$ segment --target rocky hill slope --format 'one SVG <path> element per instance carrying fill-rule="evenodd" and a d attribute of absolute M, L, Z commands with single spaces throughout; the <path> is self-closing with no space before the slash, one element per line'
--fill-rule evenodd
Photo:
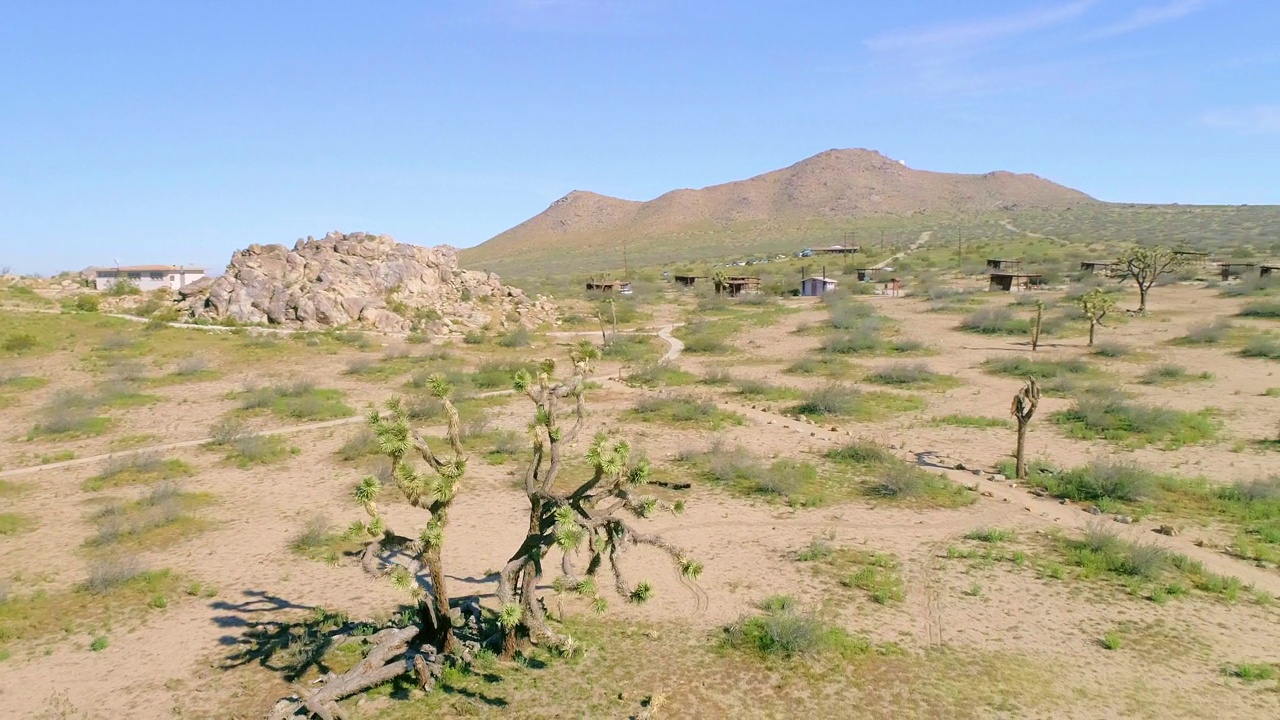
<path fill-rule="evenodd" d="M 577 190 L 556 201 L 546 211 L 474 248 L 462 251 L 462 260 L 471 267 L 503 267 L 517 255 L 524 264 L 546 253 L 589 252 L 615 246 L 623 237 L 640 249 L 655 244 L 669 246 L 677 255 L 691 240 L 702 245 L 713 237 L 732 248 L 736 236 L 765 233 L 780 238 L 799 236 L 846 221 L 869 217 L 952 216 L 963 214 L 1066 208 L 1098 204 L 1091 196 L 1033 175 L 999 171 L 977 175 L 943 173 L 912 169 L 873 150 L 829 150 L 783 169 L 742 180 L 695 190 L 674 190 L 648 202 L 629 201 Z"/>
<path fill-rule="evenodd" d="M 234 253 L 222 277 L 202 279 L 179 290 L 183 307 L 189 319 L 276 325 L 309 329 L 349 326 L 396 332 L 415 330 L 438 335 L 485 327 L 500 329 L 512 324 L 537 325 L 550 317 L 553 308 L 515 288 L 504 286 L 495 274 L 459 269 L 454 249 L 446 246 L 430 248 L 400 243 L 385 235 L 328 233 L 323 239 L 299 240 L 291 250 L 280 244 L 254 245 Z"/>

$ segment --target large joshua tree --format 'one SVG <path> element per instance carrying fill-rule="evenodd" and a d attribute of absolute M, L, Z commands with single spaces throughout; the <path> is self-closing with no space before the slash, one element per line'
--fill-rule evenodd
<path fill-rule="evenodd" d="M 1131 277 L 1137 285 L 1140 295 L 1140 305 L 1137 312 L 1145 313 L 1147 309 L 1147 300 L 1150 289 L 1161 276 L 1174 272 L 1182 266 L 1181 259 L 1165 246 L 1134 246 L 1119 260 L 1125 269 L 1125 277 Z"/>
<path fill-rule="evenodd" d="M 363 659 L 342 676 L 331 675 L 316 691 L 299 690 L 296 695 L 279 701 L 268 717 L 285 718 L 300 714 L 328 719 L 345 717 L 337 701 L 412 671 L 425 689 L 433 685 L 447 657 L 460 652 L 450 619 L 450 604 L 442 558 L 442 550 L 449 511 L 468 463 L 462 447 L 460 417 L 450 398 L 452 387 L 439 375 L 429 378 L 430 391 L 443 406 L 447 427 L 448 456 L 437 455 L 421 435 L 412 429 L 407 412 L 397 397 L 388 401 L 384 412 L 371 409 L 368 419 L 380 451 L 391 460 L 391 480 L 411 505 L 429 511 L 430 517 L 416 538 L 398 534 L 388 527 L 376 502 L 383 485 L 376 476 L 365 476 L 354 492 L 354 498 L 369 514 L 368 522 L 356 522 L 351 532 L 368 538 L 360 561 L 365 571 L 385 577 L 414 594 L 418 601 L 417 623 L 384 629 L 370 639 L 372 647 Z M 415 450 L 430 469 L 419 469 L 411 459 Z M 429 579 L 429 591 L 419 581 L 424 572 Z"/>
<path fill-rule="evenodd" d="M 591 599 L 597 612 L 608 607 L 594 580 L 606 565 L 618 595 L 632 602 L 642 602 L 650 597 L 653 587 L 646 582 L 630 583 L 619 562 L 629 546 L 644 545 L 664 551 L 686 582 L 697 578 L 703 566 L 660 536 L 640 532 L 623 517 L 647 517 L 658 510 L 683 511 L 682 503 L 669 505 L 641 492 L 651 476 L 648 463 L 633 457 L 628 442 L 601 434 L 595 436 L 586 457 L 594 472 L 588 480 L 567 488 L 556 485 L 565 462 L 565 450 L 581 432 L 586 417 L 584 391 L 595 349 L 585 342 L 572 352 L 573 371 L 567 379 L 555 380 L 555 362 L 545 360 L 536 373 L 521 371 L 515 379 L 515 388 L 535 405 L 535 418 L 530 427 L 532 454 L 524 476 L 524 489 L 529 501 L 529 522 L 525 539 L 499 574 L 498 596 L 502 604 L 498 620 L 504 631 L 503 654 L 508 658 L 515 652 L 520 631 L 533 643 L 570 653 L 575 647 L 573 638 L 550 629 L 537 589 L 544 573 L 544 560 L 554 546 L 562 552 L 560 585 Z M 585 544 L 587 562 L 580 572 L 574 560 Z"/>

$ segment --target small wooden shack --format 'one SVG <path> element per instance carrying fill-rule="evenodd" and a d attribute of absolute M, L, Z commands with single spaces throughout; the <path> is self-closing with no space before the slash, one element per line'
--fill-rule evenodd
<path fill-rule="evenodd" d="M 1080 263 L 1080 271 L 1094 274 L 1101 273 L 1111 277 L 1120 267 L 1118 263 L 1106 261 L 1084 261 Z"/>
<path fill-rule="evenodd" d="M 853 273 L 858 281 L 863 282 L 876 282 L 880 273 L 883 268 L 853 268 Z"/>
<path fill-rule="evenodd" d="M 1267 265 L 1265 264 L 1260 266 L 1259 271 L 1259 277 L 1268 277 L 1274 272 L 1280 269 L 1280 265 Z"/>
<path fill-rule="evenodd" d="M 1257 266 L 1253 263 L 1235 263 L 1226 262 L 1218 264 L 1221 280 L 1226 281 L 1232 278 L 1242 278 L 1246 272 L 1250 272 Z"/>
<path fill-rule="evenodd" d="M 856 245 L 844 246 L 846 245 L 834 245 L 824 248 L 813 248 L 813 254 L 829 254 L 833 255 L 852 254 L 856 253 L 860 251 L 860 246 Z"/>
<path fill-rule="evenodd" d="M 801 285 L 801 295 L 807 297 L 822 296 L 837 289 L 837 281 L 833 279 L 818 277 L 809 277 L 803 279 Z"/>
<path fill-rule="evenodd" d="M 1015 271 L 1019 269 L 1022 264 L 1020 260 L 1006 259 L 990 258 L 986 260 L 987 268 L 998 271 L 1005 270 L 1011 270 Z"/>
<path fill-rule="evenodd" d="M 588 281 L 585 285 L 586 290 L 610 294 L 614 293 L 621 294 L 631 294 L 632 290 L 630 282 L 626 281 Z"/>
<path fill-rule="evenodd" d="M 753 295 L 761 293 L 761 281 L 759 277 L 749 276 L 734 276 L 726 279 L 724 286 L 724 293 L 731 297 L 736 297 L 742 295 Z"/>
<path fill-rule="evenodd" d="M 1181 260 L 1185 265 L 1194 266 L 1203 266 L 1209 263 L 1210 253 L 1206 252 L 1185 250 L 1175 250 L 1172 254 Z"/>
<path fill-rule="evenodd" d="M 699 284 L 707 284 L 710 276 L 684 275 L 676 275 L 672 277 L 676 284 L 685 287 L 693 287 Z"/>
<path fill-rule="evenodd" d="M 992 272 L 990 276 L 989 291 L 997 291 L 1014 292 L 1025 291 L 1045 285 L 1043 274 L 1010 273 L 1002 272 Z"/>

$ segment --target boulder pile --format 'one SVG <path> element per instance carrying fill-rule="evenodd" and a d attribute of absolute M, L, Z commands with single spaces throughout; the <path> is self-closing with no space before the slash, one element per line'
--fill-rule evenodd
<path fill-rule="evenodd" d="M 316 329 L 345 326 L 392 332 L 416 331 L 436 335 L 460 334 L 478 328 L 503 329 L 514 325 L 533 326 L 554 318 L 554 308 L 540 300 L 531 299 L 521 290 L 503 285 L 496 274 L 459 269 L 455 250 L 447 245 L 430 248 L 396 242 L 386 235 L 329 233 L 322 239 L 299 240 L 291 250 L 280 244 L 253 245 L 235 252 L 223 276 L 203 278 L 179 289 L 180 304 L 189 319 Z"/>

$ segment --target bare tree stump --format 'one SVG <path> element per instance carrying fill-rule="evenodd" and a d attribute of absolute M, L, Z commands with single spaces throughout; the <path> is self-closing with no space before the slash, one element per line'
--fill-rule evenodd
<path fill-rule="evenodd" d="M 1011 413 L 1017 421 L 1016 478 L 1020 480 L 1026 479 L 1027 473 L 1025 458 L 1025 441 L 1027 428 L 1037 408 L 1041 392 L 1033 376 L 1014 397 L 1011 407 Z"/>

